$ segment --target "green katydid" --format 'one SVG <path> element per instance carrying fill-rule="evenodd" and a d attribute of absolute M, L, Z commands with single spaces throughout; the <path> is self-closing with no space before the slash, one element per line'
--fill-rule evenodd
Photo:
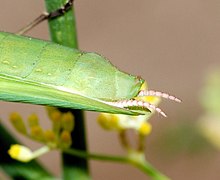
<path fill-rule="evenodd" d="M 0 100 L 6 101 L 19 102 L 64 107 L 102 112 L 134 115 L 138 115 L 148 113 L 149 109 L 153 109 L 166 116 L 161 110 L 150 103 L 134 99 L 139 96 L 157 96 L 166 98 L 180 102 L 176 97 L 163 93 L 155 91 L 142 91 L 140 90 L 144 80 L 140 78 L 123 72 L 119 70 L 114 66 L 105 58 L 95 53 L 88 53 L 66 47 L 50 42 L 40 40 L 23 36 L 16 35 L 0 31 Z"/>

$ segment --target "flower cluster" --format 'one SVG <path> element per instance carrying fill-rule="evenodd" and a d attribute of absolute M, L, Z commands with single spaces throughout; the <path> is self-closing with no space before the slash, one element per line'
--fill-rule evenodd
<path fill-rule="evenodd" d="M 47 107 L 49 117 L 51 121 L 52 127 L 51 129 L 44 130 L 41 126 L 39 122 L 38 116 L 35 114 L 31 114 L 28 118 L 28 125 L 25 125 L 25 124 L 22 118 L 19 114 L 15 112 L 10 115 L 10 120 L 15 129 L 20 133 L 34 140 L 46 145 L 42 148 L 38 150 L 33 153 L 31 150 L 24 146 L 18 145 L 12 145 L 9 151 L 10 156 L 15 159 L 17 159 L 21 161 L 26 162 L 43 153 L 45 153 L 49 150 L 54 149 L 65 149 L 70 147 L 72 143 L 71 134 L 74 128 L 74 117 L 72 113 L 71 112 L 67 112 L 63 113 L 56 108 L 52 107 Z"/>

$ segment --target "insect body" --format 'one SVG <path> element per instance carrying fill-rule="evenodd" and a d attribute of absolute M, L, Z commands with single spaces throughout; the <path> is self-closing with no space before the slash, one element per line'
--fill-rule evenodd
<path fill-rule="evenodd" d="M 151 106 L 136 104 L 134 105 L 124 103 L 136 97 L 145 95 L 140 89 L 144 81 L 143 79 L 128 74 L 120 71 L 105 58 L 95 53 L 88 53 L 62 46 L 54 43 L 26 37 L 3 32 L 0 32 L 0 99 L 5 101 L 22 102 L 72 108 L 113 113 L 136 115 L 149 111 L 148 108 L 154 108 Z M 130 106 L 144 106 L 141 113 L 136 111 Z M 172 97 L 167 94 L 167 98 Z M 119 102 L 124 102 L 122 106 Z"/>

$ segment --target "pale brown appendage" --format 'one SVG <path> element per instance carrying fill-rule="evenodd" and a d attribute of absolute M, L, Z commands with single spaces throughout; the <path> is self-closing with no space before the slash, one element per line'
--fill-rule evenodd
<path fill-rule="evenodd" d="M 130 100 L 123 100 L 115 102 L 108 102 L 108 104 L 122 108 L 135 107 L 141 107 L 146 108 L 152 110 L 154 110 L 162 115 L 162 116 L 167 117 L 167 115 L 159 108 L 154 105 L 144 101 L 139 100 L 135 100 L 134 99 Z M 139 92 L 138 97 L 145 96 L 152 96 L 161 97 L 163 98 L 172 100 L 177 102 L 181 102 L 182 101 L 174 96 L 170 95 L 169 94 L 157 91 L 151 90 L 145 91 L 147 90 L 143 90 Z"/>
<path fill-rule="evenodd" d="M 151 110 L 151 109 L 156 111 L 162 115 L 162 116 L 167 117 L 167 115 L 159 108 L 155 106 L 154 105 L 144 101 L 138 100 L 120 100 L 122 101 L 112 102 L 108 102 L 108 104 L 122 108 L 135 107 L 141 107 L 146 108 Z"/>
<path fill-rule="evenodd" d="M 152 96 L 161 97 L 163 98 L 172 100 L 177 102 L 181 102 L 182 101 L 178 98 L 172 95 L 170 95 L 166 93 L 158 91 L 150 90 L 141 90 L 138 95 L 139 97 L 142 96 Z"/>

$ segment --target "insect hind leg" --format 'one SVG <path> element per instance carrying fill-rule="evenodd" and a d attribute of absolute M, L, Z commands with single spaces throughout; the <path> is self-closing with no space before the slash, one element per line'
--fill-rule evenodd
<path fill-rule="evenodd" d="M 143 107 L 141 108 L 146 108 L 152 111 L 153 110 L 157 112 L 163 116 L 166 117 L 168 116 L 159 108 L 154 105 L 144 101 L 136 100 L 120 100 L 122 101 L 112 102 L 108 102 L 108 104 L 118 107 L 123 108 L 133 108 L 137 107 L 138 108 Z"/>
<path fill-rule="evenodd" d="M 18 35 L 22 35 L 24 34 L 39 24 L 45 20 L 49 19 L 53 19 L 63 15 L 67 12 L 68 12 L 69 8 L 70 10 L 73 4 L 74 0 L 68 0 L 63 6 L 56 10 L 52 12 L 48 13 L 49 12 L 44 12 L 34 20 L 23 28 L 19 30 L 16 34 Z"/>

